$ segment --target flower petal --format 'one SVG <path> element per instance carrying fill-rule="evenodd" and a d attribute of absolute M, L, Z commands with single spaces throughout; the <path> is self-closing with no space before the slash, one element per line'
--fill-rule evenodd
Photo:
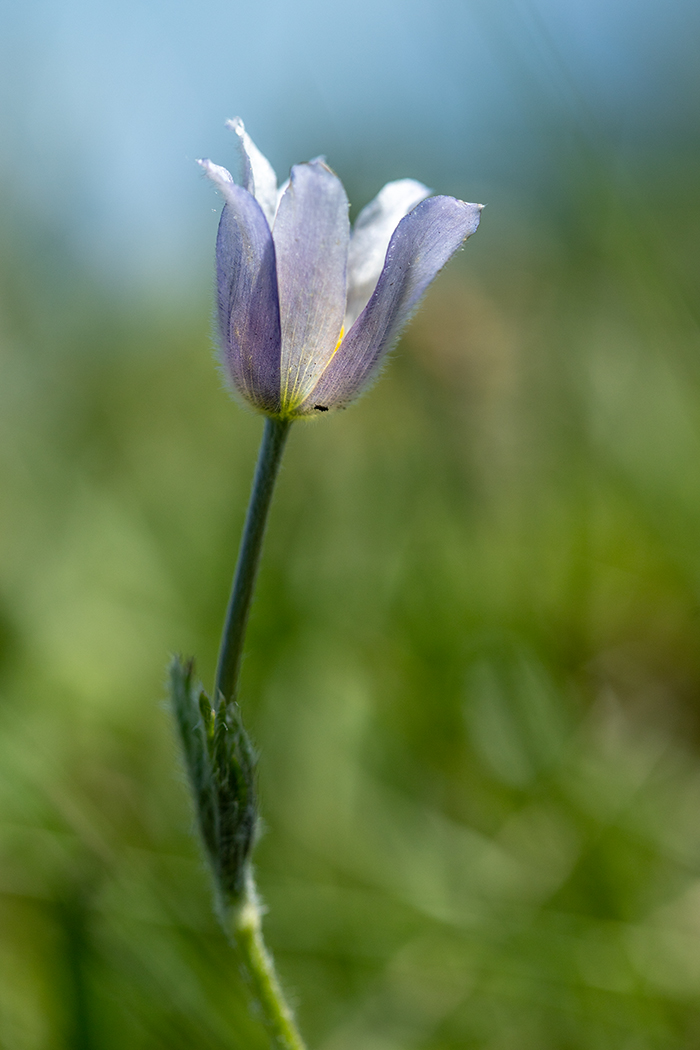
<path fill-rule="evenodd" d="M 237 117 L 226 122 L 227 127 L 234 131 L 238 138 L 243 160 L 245 188 L 257 199 L 271 227 L 273 223 L 277 206 L 277 177 L 272 165 L 255 145 L 245 129 L 244 122 Z"/>
<path fill-rule="evenodd" d="M 280 405 L 280 354 L 281 336 L 274 243 L 269 225 L 258 202 L 243 188 L 231 184 L 225 186 L 226 203 L 220 220 L 216 247 L 217 269 L 217 300 L 222 362 L 234 386 L 240 394 L 256 407 L 270 413 L 278 413 Z"/>
<path fill-rule="evenodd" d="M 221 166 L 214 164 L 210 159 L 200 159 L 196 161 L 202 168 L 207 176 L 215 185 L 226 198 L 229 191 L 235 185 L 233 177 L 227 169 Z"/>
<path fill-rule="evenodd" d="M 313 161 L 293 167 L 289 185 L 280 202 L 273 230 L 276 253 L 282 339 L 281 364 L 281 402 L 283 411 L 291 410 L 303 401 L 334 354 L 342 328 L 346 298 L 346 271 L 349 234 L 348 203 L 342 183 L 323 162 Z"/>
<path fill-rule="evenodd" d="M 348 288 L 345 326 L 346 332 L 363 310 L 370 298 L 382 270 L 391 237 L 401 219 L 419 203 L 430 195 L 430 190 L 420 182 L 407 178 L 388 183 L 370 203 L 361 211 L 354 225 L 349 247 L 348 266 Z"/>
<path fill-rule="evenodd" d="M 451 256 L 478 227 L 481 207 L 443 196 L 426 199 L 402 219 L 391 238 L 385 264 L 375 290 L 367 306 L 345 338 L 315 387 L 299 409 L 300 415 L 345 405 L 360 393 L 373 377 L 382 358 L 391 347 L 430 283 Z"/>

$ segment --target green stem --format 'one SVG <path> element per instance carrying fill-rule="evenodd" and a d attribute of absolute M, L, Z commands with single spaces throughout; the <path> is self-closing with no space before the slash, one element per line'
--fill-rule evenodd
<path fill-rule="evenodd" d="M 241 663 L 244 639 L 257 572 L 268 513 L 282 455 L 291 423 L 287 420 L 280 420 L 267 417 L 265 423 L 265 428 L 260 448 L 246 520 L 224 626 L 216 676 L 215 705 L 221 696 L 228 702 L 235 698 Z"/>
<path fill-rule="evenodd" d="M 236 568 L 224 626 L 217 670 L 215 690 L 216 703 L 230 704 L 236 696 L 246 629 L 258 568 L 268 513 L 277 476 L 291 421 L 267 418 L 261 444 Z M 252 875 L 249 873 L 243 902 L 229 911 L 226 923 L 240 953 L 252 992 L 261 1009 L 263 1020 L 270 1034 L 275 1050 L 305 1050 L 263 939 L 261 925 L 261 911 Z"/>
<path fill-rule="evenodd" d="M 274 1050 L 305 1050 L 305 1045 L 299 1033 L 276 974 L 273 961 L 265 946 L 261 928 L 261 911 L 254 885 L 251 877 L 243 904 L 232 913 L 231 931 L 241 956 L 252 993 L 261 1008 L 263 1019 L 271 1038 Z"/>

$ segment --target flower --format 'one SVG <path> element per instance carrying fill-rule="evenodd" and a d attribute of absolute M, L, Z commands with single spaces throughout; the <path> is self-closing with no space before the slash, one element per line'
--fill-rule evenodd
<path fill-rule="evenodd" d="M 481 206 L 445 196 L 430 197 L 430 190 L 412 178 L 388 183 L 361 212 L 351 233 L 348 216 L 348 202 L 342 183 L 321 158 L 293 167 L 288 181 L 278 189 L 275 171 L 249 137 L 240 118 L 226 123 L 238 136 L 243 162 L 243 186 L 237 185 L 228 171 L 206 159 L 198 161 L 226 200 L 217 235 L 217 308 L 222 362 L 235 390 L 256 409 L 274 417 L 292 419 L 345 406 L 367 388 L 432 279 L 479 225 Z"/>

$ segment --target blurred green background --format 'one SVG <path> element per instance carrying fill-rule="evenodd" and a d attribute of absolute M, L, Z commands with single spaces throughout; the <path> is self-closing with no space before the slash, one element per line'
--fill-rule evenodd
<path fill-rule="evenodd" d="M 512 77 L 526 122 L 515 135 L 483 55 L 442 25 L 422 29 L 384 2 L 377 6 L 390 28 L 398 19 L 408 70 L 427 32 L 423 83 L 437 124 L 402 148 L 381 141 L 397 112 L 409 125 L 414 98 L 390 89 L 372 124 L 343 131 L 355 88 L 338 87 L 354 58 L 339 48 L 332 102 L 303 104 L 300 91 L 262 110 L 249 130 L 282 169 L 325 148 L 358 207 L 390 176 L 428 177 L 436 189 L 488 201 L 481 230 L 437 281 L 377 387 L 350 411 L 293 429 L 271 521 L 241 683 L 244 715 L 259 752 L 264 833 L 256 855 L 268 940 L 314 1050 L 694 1050 L 700 1044 L 700 146 L 693 116 L 695 73 L 683 59 L 698 29 L 682 3 L 662 9 L 676 36 L 655 36 L 662 8 L 618 4 L 468 7 L 481 27 L 489 23 L 490 65 Z M 211 354 L 211 277 L 217 204 L 188 159 L 176 170 L 194 196 L 171 197 L 166 147 L 142 163 L 141 182 L 130 173 L 128 129 L 155 126 L 161 72 L 135 74 L 149 119 L 124 97 L 116 139 L 126 166 L 107 170 L 84 198 L 60 192 L 61 158 L 42 160 L 28 79 L 3 88 L 12 105 L 17 150 L 6 144 L 0 254 L 0 1046 L 5 1050 L 244 1050 L 267 1046 L 211 907 L 165 693 L 168 653 L 194 654 L 209 686 L 260 432 L 261 419 L 235 406 L 223 390 Z M 14 31 L 28 63 L 39 46 L 121 63 L 112 7 L 35 5 Z M 75 178 L 82 187 L 91 146 L 103 149 L 113 129 L 89 123 L 91 96 L 63 90 L 78 65 L 56 65 L 56 108 L 74 116 Z M 480 98 L 489 102 L 479 132 L 437 75 L 444 55 L 460 59 L 460 39 L 481 76 Z M 241 110 L 256 86 L 202 91 L 185 116 L 212 126 Z M 174 5 L 168 45 L 203 69 L 187 5 Z M 123 15 L 146 58 L 166 9 Z M 74 21 L 100 28 L 102 53 L 70 36 Z M 121 187 L 124 206 L 99 219 L 100 194 Z M 313 62 L 310 47 L 283 62 L 272 48 L 269 70 Z M 168 206 L 151 227 L 140 220 L 162 191 Z M 62 9 L 68 29 L 52 41 L 45 24 Z M 521 38 L 509 17 L 526 13 L 531 35 Z M 572 11 L 580 19 L 570 40 L 559 32 Z M 247 12 L 242 44 L 262 23 Z M 285 106 L 300 110 L 298 144 Z M 338 9 L 326 40 L 351 13 Z"/>

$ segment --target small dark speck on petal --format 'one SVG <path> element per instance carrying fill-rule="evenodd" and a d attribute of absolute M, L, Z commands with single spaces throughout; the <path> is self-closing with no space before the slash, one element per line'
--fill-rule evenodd
<path fill-rule="evenodd" d="M 328 407 L 319 404 L 315 404 L 313 408 L 317 411 L 324 412 L 328 411 Z"/>

